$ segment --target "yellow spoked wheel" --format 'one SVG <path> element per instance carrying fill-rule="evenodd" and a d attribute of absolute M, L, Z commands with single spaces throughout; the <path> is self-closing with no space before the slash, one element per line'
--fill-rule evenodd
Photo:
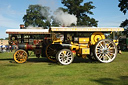
<path fill-rule="evenodd" d="M 18 63 L 23 63 L 27 61 L 28 55 L 26 51 L 24 50 L 18 50 L 14 53 L 14 57 L 13 55 L 14 59 L 14 61 Z"/>
<path fill-rule="evenodd" d="M 91 44 L 95 45 L 97 42 L 103 39 L 105 39 L 105 35 L 103 33 L 99 32 L 94 32 L 91 36 Z"/>
<path fill-rule="evenodd" d="M 51 44 L 47 46 L 46 49 L 45 54 L 46 52 L 46 56 L 49 60 L 53 62 L 57 62 L 56 58 L 56 54 L 60 48 L 60 46 L 58 45 Z"/>

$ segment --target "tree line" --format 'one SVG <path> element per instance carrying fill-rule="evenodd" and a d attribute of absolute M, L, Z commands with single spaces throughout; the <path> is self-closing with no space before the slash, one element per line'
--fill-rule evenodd
<path fill-rule="evenodd" d="M 98 25 L 98 20 L 94 19 L 96 18 L 92 18 L 88 15 L 94 15 L 94 14 L 91 10 L 96 8 L 93 4 L 93 2 L 91 1 L 84 3 L 82 2 L 85 0 L 61 0 L 61 2 L 66 8 L 61 7 L 56 10 L 62 10 L 63 12 L 67 12 L 67 13 L 76 15 L 77 19 L 77 26 L 82 26 L 97 27 Z M 36 27 L 42 27 L 47 28 L 51 26 L 59 26 L 60 24 L 61 23 L 57 23 L 53 16 L 50 16 L 50 8 L 46 6 L 38 5 L 29 5 L 28 10 L 27 8 L 26 13 L 23 17 L 23 21 L 26 27 L 31 26 L 29 25 Z M 125 16 L 127 14 L 128 6 L 128 0 L 119 0 L 119 5 L 117 6 L 121 9 L 119 10 L 124 13 Z M 128 19 L 125 20 L 121 22 L 120 27 L 123 27 L 127 29 L 128 27 Z M 42 14 L 42 10 L 44 11 L 43 16 Z M 74 26 L 74 24 L 71 25 Z"/>
<path fill-rule="evenodd" d="M 89 15 L 93 15 L 93 12 L 90 10 L 97 8 L 91 4 L 93 4 L 94 3 L 90 1 L 90 2 L 83 3 L 84 0 L 62 0 L 61 2 L 66 8 L 61 7 L 56 10 L 62 10 L 63 12 L 67 12 L 67 13 L 76 15 L 77 19 L 77 26 L 88 26 L 92 27 L 93 26 L 97 27 L 98 23 L 98 21 L 93 18 L 89 17 Z M 54 16 L 49 16 L 50 14 L 50 8 L 45 6 L 37 5 L 29 5 L 28 9 L 26 11 L 26 15 L 23 16 L 23 20 L 26 27 L 28 27 L 30 25 L 34 26 L 47 28 L 47 27 L 54 26 L 59 26 L 59 22 L 58 24 L 53 17 Z M 42 17 L 42 9 L 45 14 L 44 13 Z"/>
<path fill-rule="evenodd" d="M 128 0 L 119 0 L 119 5 L 117 6 L 121 9 L 119 10 L 124 13 L 125 16 L 127 14 L 128 6 Z M 128 36 L 128 19 L 127 19 L 123 21 L 122 22 L 120 25 L 120 27 L 124 27 L 125 28 L 124 35 Z"/>

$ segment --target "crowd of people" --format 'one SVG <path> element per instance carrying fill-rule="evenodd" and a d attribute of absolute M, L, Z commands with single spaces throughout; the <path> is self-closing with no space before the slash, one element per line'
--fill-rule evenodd
<path fill-rule="evenodd" d="M 16 48 L 10 45 L 0 45 L 0 50 L 1 54 L 3 52 L 12 52 L 13 48 L 14 49 Z"/>

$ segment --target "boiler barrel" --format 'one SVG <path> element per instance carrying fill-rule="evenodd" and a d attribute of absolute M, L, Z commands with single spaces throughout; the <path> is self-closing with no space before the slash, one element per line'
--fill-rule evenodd
<path fill-rule="evenodd" d="M 36 49 L 40 49 L 44 46 L 40 45 L 35 45 L 23 44 L 19 44 L 18 47 L 19 49 L 30 50 Z"/>

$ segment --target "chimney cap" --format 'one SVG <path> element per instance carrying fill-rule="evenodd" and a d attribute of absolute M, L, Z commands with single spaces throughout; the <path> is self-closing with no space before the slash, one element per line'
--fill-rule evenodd
<path fill-rule="evenodd" d="M 23 29 L 24 28 L 24 24 L 20 24 L 20 29 Z"/>

